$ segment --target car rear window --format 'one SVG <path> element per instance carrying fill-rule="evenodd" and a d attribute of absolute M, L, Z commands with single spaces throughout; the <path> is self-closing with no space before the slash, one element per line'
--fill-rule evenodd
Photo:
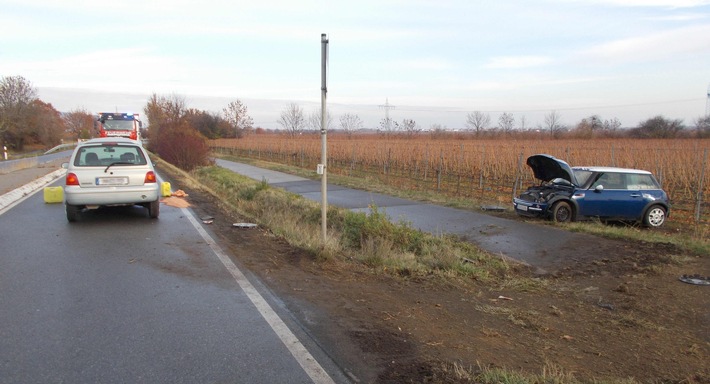
<path fill-rule="evenodd" d="M 648 174 L 627 174 L 627 188 L 630 190 L 648 190 L 661 189 L 655 178 Z"/>
<path fill-rule="evenodd" d="M 103 145 L 99 146 L 88 146 L 80 147 L 74 161 L 74 166 L 107 166 L 112 164 L 119 165 L 147 165 L 147 160 L 139 146 L 132 145 Z"/>

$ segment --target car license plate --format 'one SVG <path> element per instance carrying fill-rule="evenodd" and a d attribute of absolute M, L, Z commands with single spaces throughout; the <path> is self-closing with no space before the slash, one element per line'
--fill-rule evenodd
<path fill-rule="evenodd" d="M 529 207 L 519 204 L 517 206 L 517 209 L 523 211 L 527 211 Z"/>
<path fill-rule="evenodd" d="M 96 185 L 109 186 L 115 186 L 128 185 L 128 177 L 98 177 L 100 178 L 96 178 Z"/>

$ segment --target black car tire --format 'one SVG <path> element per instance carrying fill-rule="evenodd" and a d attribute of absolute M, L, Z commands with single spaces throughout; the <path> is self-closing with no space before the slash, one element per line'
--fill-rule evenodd
<path fill-rule="evenodd" d="M 563 201 L 559 201 L 553 205 L 552 210 L 552 217 L 553 221 L 562 223 L 567 222 L 573 221 L 573 212 L 571 206 L 568 202 Z"/>
<path fill-rule="evenodd" d="M 659 228 L 664 224 L 666 216 L 666 209 L 659 205 L 653 205 L 644 213 L 643 220 L 643 225 L 646 227 L 655 228 Z"/>
<path fill-rule="evenodd" d="M 159 217 L 160 205 L 160 203 L 159 198 L 158 200 L 151 202 L 147 205 L 148 212 L 150 218 L 155 219 Z"/>
<path fill-rule="evenodd" d="M 67 220 L 70 222 L 75 222 L 79 219 L 79 215 L 81 210 L 78 206 L 74 205 L 66 204 L 65 207 Z"/>

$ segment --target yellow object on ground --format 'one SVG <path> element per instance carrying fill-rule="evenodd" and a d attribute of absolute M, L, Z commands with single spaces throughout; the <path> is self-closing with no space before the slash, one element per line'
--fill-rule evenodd
<path fill-rule="evenodd" d="M 170 182 L 162 182 L 161 185 L 161 196 L 166 197 L 171 196 L 172 194 L 171 190 L 171 186 Z"/>
<path fill-rule="evenodd" d="M 60 186 L 56 187 L 44 187 L 44 199 L 45 203 L 63 203 L 64 199 L 63 190 L 64 189 Z"/>

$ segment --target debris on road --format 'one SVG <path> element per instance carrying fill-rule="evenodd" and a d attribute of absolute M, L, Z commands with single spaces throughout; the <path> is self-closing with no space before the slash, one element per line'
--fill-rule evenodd
<path fill-rule="evenodd" d="M 506 210 L 506 208 L 501 206 L 481 206 L 481 210 L 486 211 L 498 212 L 502 212 Z"/>
<path fill-rule="evenodd" d="M 239 228 L 256 228 L 257 226 L 257 224 L 251 223 L 235 223 L 231 226 Z"/>
<path fill-rule="evenodd" d="M 190 207 L 190 204 L 185 200 L 183 198 L 171 196 L 163 199 L 162 198 L 161 202 L 169 206 L 175 207 L 178 208 L 185 208 Z"/>
<path fill-rule="evenodd" d="M 710 286 L 710 276 L 703 276 L 696 274 L 692 275 L 683 275 L 678 279 L 681 281 L 685 283 L 696 285 L 703 285 Z"/>

